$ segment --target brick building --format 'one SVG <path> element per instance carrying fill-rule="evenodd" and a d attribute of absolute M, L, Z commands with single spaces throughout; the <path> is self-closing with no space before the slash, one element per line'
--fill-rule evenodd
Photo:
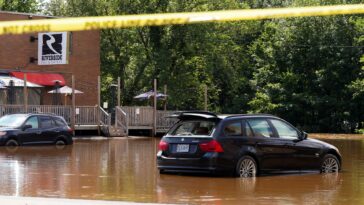
<path fill-rule="evenodd" d="M 37 104 L 48 105 L 55 104 L 55 95 L 47 92 L 63 86 L 67 86 L 72 87 L 71 76 L 74 75 L 75 79 L 75 88 L 83 92 L 83 94 L 76 94 L 76 105 L 96 105 L 98 100 L 97 83 L 97 79 L 100 74 L 100 31 L 82 31 L 80 32 L 67 32 L 67 62 L 64 64 L 39 65 L 38 53 L 39 47 L 38 33 L 21 35 L 0 35 L 0 104 L 9 104 L 9 88 L 14 95 L 11 104 L 21 104 L 22 103 L 24 73 L 27 73 L 29 92 L 29 104 Z M 0 21 L 25 20 L 51 18 L 53 17 L 21 13 L 8 12 L 0 11 Z M 63 94 L 56 94 L 60 97 L 56 103 L 69 105 L 71 101 L 71 97 Z M 43 44 L 47 46 L 49 41 L 54 42 L 53 40 L 48 40 Z"/>

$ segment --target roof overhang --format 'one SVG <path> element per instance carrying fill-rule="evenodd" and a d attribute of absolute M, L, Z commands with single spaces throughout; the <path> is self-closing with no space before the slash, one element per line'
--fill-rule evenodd
<path fill-rule="evenodd" d="M 23 87 L 24 85 L 24 80 L 10 76 L 0 76 L 0 84 L 1 84 L 7 87 L 11 86 L 11 81 L 13 82 L 13 86 L 16 87 Z M 44 87 L 40 85 L 35 83 L 27 82 L 27 87 Z"/>
<path fill-rule="evenodd" d="M 28 72 L 27 71 L 26 76 L 27 81 L 43 86 L 55 86 L 58 81 L 58 83 L 59 86 L 65 86 L 66 84 L 66 82 L 63 76 L 59 74 L 53 73 L 46 73 L 32 72 Z M 10 75 L 23 80 L 25 72 L 10 72 Z"/>

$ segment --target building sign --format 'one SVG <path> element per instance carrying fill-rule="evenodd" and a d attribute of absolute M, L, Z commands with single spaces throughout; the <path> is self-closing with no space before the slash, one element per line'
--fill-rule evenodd
<path fill-rule="evenodd" d="M 67 60 L 68 55 L 67 50 L 67 32 L 52 32 L 48 33 L 39 33 L 38 36 L 38 65 L 46 65 L 63 64 L 67 64 L 68 58 Z"/>

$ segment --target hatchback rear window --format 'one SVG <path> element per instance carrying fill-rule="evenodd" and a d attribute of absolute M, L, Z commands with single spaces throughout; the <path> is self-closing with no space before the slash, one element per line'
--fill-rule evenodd
<path fill-rule="evenodd" d="M 177 125 L 178 126 L 169 133 L 172 135 L 187 135 L 185 136 L 193 135 L 210 136 L 212 133 L 216 125 L 216 122 L 210 121 L 183 121 L 183 122 Z"/>
<path fill-rule="evenodd" d="M 53 118 L 56 123 L 57 128 L 58 127 L 63 127 L 68 125 L 64 122 L 65 121 L 60 118 L 56 117 L 54 118 Z"/>

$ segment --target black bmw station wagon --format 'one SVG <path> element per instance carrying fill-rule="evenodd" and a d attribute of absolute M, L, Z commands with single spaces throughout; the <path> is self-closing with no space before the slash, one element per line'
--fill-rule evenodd
<path fill-rule="evenodd" d="M 159 146 L 159 151 L 157 155 L 157 166 L 161 173 L 166 171 L 181 172 L 209 172 L 213 173 L 222 172 L 232 173 L 240 177 L 253 177 L 260 173 L 270 171 L 301 170 L 317 170 L 323 173 L 338 172 L 341 167 L 341 156 L 338 149 L 332 145 L 318 140 L 307 138 L 307 133 L 300 131 L 287 122 L 275 116 L 263 114 L 241 115 L 218 115 L 208 112 L 182 112 L 175 115 L 179 120 L 160 141 Z"/>

